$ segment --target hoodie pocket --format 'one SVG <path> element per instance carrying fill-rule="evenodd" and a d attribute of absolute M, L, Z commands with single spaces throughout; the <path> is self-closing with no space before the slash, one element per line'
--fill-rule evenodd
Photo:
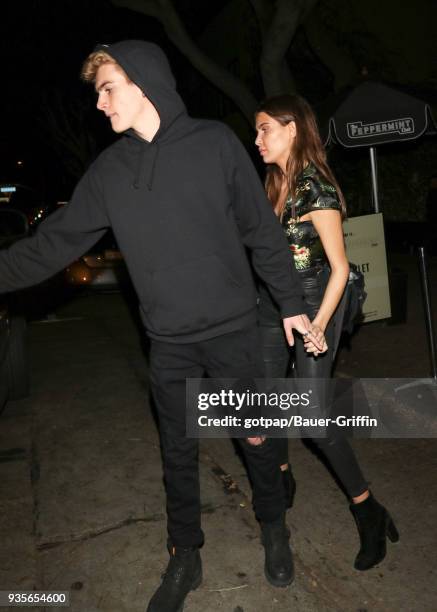
<path fill-rule="evenodd" d="M 222 260 L 217 255 L 213 254 L 203 258 L 189 261 L 182 264 L 154 271 L 151 286 L 151 307 L 147 314 L 151 331 L 165 335 L 190 333 L 203 330 L 237 316 L 251 309 L 252 287 L 239 281 Z"/>

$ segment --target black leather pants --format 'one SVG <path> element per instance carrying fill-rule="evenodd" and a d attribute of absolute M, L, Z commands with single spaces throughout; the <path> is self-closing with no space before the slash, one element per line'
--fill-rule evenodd
<path fill-rule="evenodd" d="M 343 437 L 335 438 L 329 436 L 324 438 L 311 438 L 312 442 L 323 454 L 350 497 L 357 497 L 367 489 L 368 485 L 364 478 L 354 453 L 347 439 Z M 286 342 L 283 329 L 276 324 L 277 317 L 270 326 L 263 324 L 260 328 L 265 374 L 266 378 L 285 378 L 289 376 L 292 353 Z M 293 376 L 300 378 L 310 378 L 329 379 L 331 375 L 334 352 L 334 339 L 335 333 L 333 320 L 328 325 L 325 335 L 328 346 L 327 352 L 316 357 L 305 351 L 303 340 L 299 334 L 295 333 L 294 366 Z M 321 302 L 327 281 L 326 276 L 314 274 L 305 274 L 300 274 L 304 291 L 308 314 L 311 320 L 315 317 Z M 276 446 L 279 466 L 288 462 L 288 438 L 275 438 L 273 442 Z M 263 323 L 267 322 L 264 316 Z"/>

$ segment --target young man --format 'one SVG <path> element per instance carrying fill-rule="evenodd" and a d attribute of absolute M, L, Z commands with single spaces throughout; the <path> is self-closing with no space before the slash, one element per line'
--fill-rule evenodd
<path fill-rule="evenodd" d="M 93 83 L 98 94 L 97 107 L 109 118 L 113 130 L 124 135 L 98 157 L 80 181 L 69 204 L 42 223 L 36 235 L 17 243 L 0 255 L 0 293 L 43 281 L 89 249 L 111 225 L 139 297 L 142 318 L 151 342 L 151 385 L 159 416 L 166 488 L 170 561 L 163 581 L 149 604 L 149 612 L 181 611 L 186 594 L 201 583 L 200 547 L 203 542 L 200 517 L 197 441 L 185 437 L 185 378 L 202 376 L 238 378 L 263 377 L 256 327 L 256 294 L 245 248 L 250 250 L 256 273 L 266 282 L 282 311 L 286 332 L 292 344 L 292 327 L 304 334 L 313 333 L 314 345 L 322 349 L 323 341 L 306 317 L 299 283 L 281 228 L 267 202 L 260 181 L 244 149 L 232 132 L 221 123 L 190 118 L 178 93 L 167 59 L 156 45 L 142 41 L 124 41 L 108 46 L 100 46 L 85 61 L 82 78 Z M 255 439 L 242 442 L 253 483 L 255 512 L 261 523 L 266 554 L 266 576 L 273 585 L 284 586 L 292 582 L 293 566 L 284 517 L 284 499 L 277 459 L 268 440 Z"/>

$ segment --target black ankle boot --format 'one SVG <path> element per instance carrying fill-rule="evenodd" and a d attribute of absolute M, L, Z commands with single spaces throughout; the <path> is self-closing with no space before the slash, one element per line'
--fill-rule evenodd
<path fill-rule="evenodd" d="M 162 583 L 152 597 L 147 608 L 147 612 L 182 612 L 184 605 L 184 601 L 187 595 L 191 590 L 195 590 L 202 582 L 202 568 L 200 554 L 198 548 L 172 548 L 170 551 L 170 560 L 163 577 Z"/>
<path fill-rule="evenodd" d="M 294 478 L 290 468 L 285 470 L 281 470 L 282 482 L 283 484 L 286 508 L 290 508 L 293 506 L 296 489 L 296 482 Z"/>
<path fill-rule="evenodd" d="M 374 566 L 383 560 L 386 554 L 386 536 L 393 542 L 399 541 L 399 535 L 392 519 L 386 509 L 375 500 L 370 492 L 370 496 L 361 503 L 349 505 L 356 522 L 360 538 L 361 547 L 355 560 L 354 567 L 358 570 L 367 570 Z"/>
<path fill-rule="evenodd" d="M 261 523 L 262 537 L 262 543 L 265 549 L 265 574 L 268 582 L 274 586 L 281 587 L 286 587 L 293 581 L 294 577 L 293 559 L 289 541 L 290 533 L 285 523 L 285 516 L 283 513 L 280 518 L 273 522 Z"/>

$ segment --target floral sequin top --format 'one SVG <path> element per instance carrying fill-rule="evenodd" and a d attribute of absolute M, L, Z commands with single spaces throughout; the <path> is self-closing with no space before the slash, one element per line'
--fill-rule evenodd
<path fill-rule="evenodd" d="M 327 262 L 326 257 L 320 238 L 311 221 L 300 221 L 300 218 L 311 211 L 332 209 L 341 211 L 341 208 L 335 187 L 324 178 L 313 164 L 309 164 L 297 179 L 296 186 L 296 192 L 294 200 L 294 217 L 293 213 L 293 200 L 290 195 L 287 199 L 281 222 L 288 240 L 289 247 L 293 255 L 296 269 L 302 271 L 321 266 Z"/>

